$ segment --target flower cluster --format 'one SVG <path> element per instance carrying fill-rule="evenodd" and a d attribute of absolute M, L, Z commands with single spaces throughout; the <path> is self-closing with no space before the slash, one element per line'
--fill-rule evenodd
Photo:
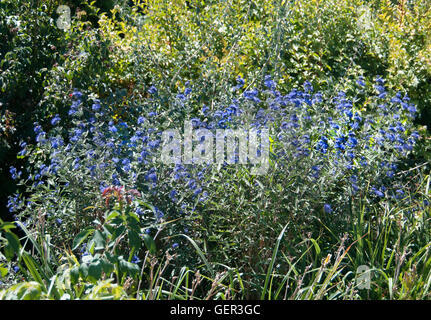
<path fill-rule="evenodd" d="M 243 128 L 270 129 L 271 175 L 297 181 L 284 187 L 285 198 L 294 203 L 298 195 L 310 201 L 301 209 L 305 212 L 318 208 L 331 215 L 341 212 L 348 198 L 362 191 L 377 200 L 390 195 L 395 200 L 403 199 L 404 191 L 397 185 L 395 177 L 399 162 L 411 152 L 420 135 L 411 128 L 416 109 L 407 96 L 397 93 L 392 96 L 386 90 L 383 79 L 377 78 L 374 87 L 367 87 L 361 78 L 356 83 L 355 94 L 344 92 L 316 92 L 310 82 L 305 82 L 302 89 L 295 89 L 285 94 L 277 91 L 277 83 L 269 76 L 265 76 L 261 92 L 256 88 L 243 90 L 245 81 L 239 77 L 232 91 L 237 95 L 229 102 L 205 106 L 189 115 L 194 129 L 204 128 L 210 130 Z M 165 165 L 159 161 L 163 130 L 173 127 L 181 128 L 186 119 L 183 115 L 184 108 L 167 108 L 158 98 L 159 90 L 154 85 L 149 89 L 150 97 L 126 116 L 120 117 L 112 107 L 100 100 L 86 97 L 76 89 L 70 96 L 71 104 L 66 120 L 56 113 L 50 121 L 53 129 L 46 133 L 38 122 L 34 128 L 38 150 L 30 154 L 34 166 L 22 181 L 32 191 L 27 199 L 14 196 L 9 201 L 9 208 L 28 224 L 35 223 L 34 208 L 42 208 L 47 213 L 48 225 L 53 229 L 68 228 L 66 221 L 73 221 L 79 213 L 90 206 L 103 195 L 108 206 L 110 197 L 124 197 L 133 206 L 137 216 L 148 225 L 172 218 L 181 218 L 175 228 L 182 232 L 189 230 L 193 214 L 206 203 L 221 201 L 224 195 L 215 186 L 223 181 L 223 175 L 241 171 L 245 166 L 176 164 L 172 166 Z M 184 91 L 177 94 L 174 100 L 184 103 L 191 97 L 192 89 L 188 82 Z M 148 210 L 132 200 L 134 195 L 142 195 L 142 200 L 153 205 L 152 216 L 145 214 Z M 23 173 L 12 167 L 10 173 L 14 179 L 22 179 Z M 20 155 L 28 155 L 27 145 L 23 143 Z M 63 135 L 66 127 L 68 134 Z"/>

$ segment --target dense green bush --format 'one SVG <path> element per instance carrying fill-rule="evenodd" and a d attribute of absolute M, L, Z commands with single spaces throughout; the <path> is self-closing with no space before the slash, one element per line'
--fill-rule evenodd
<path fill-rule="evenodd" d="M 30 166 L 25 174 L 11 167 L 12 177 L 21 180 L 30 196 L 14 195 L 7 205 L 28 232 L 35 231 L 36 242 L 49 242 L 54 257 L 62 254 L 53 248 L 67 248 L 73 240 L 74 251 L 90 235 L 94 233 L 93 241 L 84 243 L 92 259 L 97 259 L 99 267 L 91 276 L 85 268 L 89 257 L 83 255 L 78 274 L 85 280 L 103 280 L 101 270 L 108 277 L 115 271 L 117 284 L 123 284 L 122 270 L 113 267 L 122 263 L 128 267 L 133 259 L 146 261 L 140 238 L 157 239 L 159 244 L 148 244 L 146 249 L 157 257 L 156 248 L 163 252 L 172 247 L 177 252 L 179 265 L 197 268 L 201 262 L 206 262 L 202 272 L 212 272 L 216 264 L 232 266 L 248 277 L 243 281 L 252 298 L 253 286 L 268 267 L 267 258 L 271 258 L 271 245 L 281 229 L 285 225 L 286 240 L 302 233 L 331 240 L 331 234 L 323 235 L 318 231 L 320 222 L 340 234 L 346 233 L 355 217 L 352 203 L 369 198 L 368 210 L 379 204 L 379 199 L 387 197 L 388 203 L 404 201 L 410 192 L 396 176 L 400 163 L 413 149 L 419 134 L 411 129 L 417 110 L 406 95 L 388 93 L 381 77 L 370 87 L 361 79 L 352 83 L 349 92 L 314 92 L 311 83 L 305 82 L 303 90 L 295 89 L 283 96 L 276 88 L 276 83 L 267 75 L 260 94 L 258 89 L 243 90 L 244 82 L 238 77 L 237 94 L 229 103 L 202 109 L 192 120 L 194 128 L 216 129 L 253 127 L 270 129 L 271 155 L 269 170 L 262 177 L 252 174 L 248 166 L 182 165 L 169 166 L 159 162 L 163 130 L 182 128 L 187 116 L 195 112 L 192 97 L 198 100 L 199 94 L 189 86 L 182 93 L 163 98 L 157 88 L 151 87 L 150 96 L 128 111 L 128 120 L 115 121 L 116 109 L 112 110 L 109 103 L 85 96 L 77 90 L 72 95 L 68 122 L 55 115 L 51 120 L 52 129 L 48 133 L 35 123 L 36 145 L 25 145 L 20 154 L 29 157 Z M 198 247 L 206 246 L 208 257 L 199 263 L 190 247 L 189 236 Z M 282 241 L 279 248 L 297 256 L 301 250 L 290 249 L 289 242 Z M 111 211 L 108 197 L 112 195 L 119 203 L 116 210 Z M 64 135 L 64 124 L 69 125 L 68 134 Z M 278 268 L 289 268 L 284 262 Z M 128 245 L 120 245 L 126 237 Z M 119 256 L 128 258 L 120 263 Z M 225 101 L 230 99 L 229 89 Z M 97 263 L 90 259 L 89 265 Z"/>
<path fill-rule="evenodd" d="M 79 299 L 110 298 L 278 298 L 429 298 L 429 180 L 428 170 L 429 147 L 427 132 L 414 123 L 429 124 L 427 106 L 429 102 L 431 7 L 422 1 L 337 1 L 333 0 L 291 1 L 238 0 L 222 1 L 67 1 L 72 10 L 72 27 L 65 31 L 56 27 L 58 1 L 5 1 L 0 2 L 1 120 L 2 170 L 20 191 L 10 196 L 7 206 L 17 221 L 21 242 L 12 232 L 14 223 L 1 223 L 3 252 L 0 256 L 0 273 L 10 288 L 0 294 L 1 298 Z M 164 129 L 182 129 L 185 121 L 191 119 L 195 128 L 217 129 L 245 127 L 270 128 L 270 166 L 266 175 L 254 175 L 249 166 L 168 166 L 151 160 L 158 158 Z M 355 271 L 361 264 L 376 269 L 372 291 L 359 290 Z"/>
<path fill-rule="evenodd" d="M 65 44 L 58 38 L 62 32 L 55 25 L 53 13 L 57 5 L 54 1 L 45 4 L 40 1 L 34 3 L 27 1 L 0 1 L 0 100 L 2 123 L 2 129 L 0 133 L 0 173 L 2 181 L 9 181 L 8 172 L 8 166 L 17 164 L 15 156 L 17 149 L 16 143 L 25 138 L 32 133 L 32 123 L 37 114 L 37 106 L 44 91 L 42 83 L 48 71 L 58 59 Z M 14 191 L 13 184 L 5 184 L 0 194 L 2 203 L 5 204 L 7 195 Z M 2 209 L 2 218 L 5 211 Z"/>

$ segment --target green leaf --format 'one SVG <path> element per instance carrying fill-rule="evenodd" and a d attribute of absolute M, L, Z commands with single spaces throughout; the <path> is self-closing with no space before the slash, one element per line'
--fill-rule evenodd
<path fill-rule="evenodd" d="M 288 224 L 287 223 L 279 235 L 276 242 L 275 249 L 274 247 L 272 258 L 268 269 L 267 272 L 264 285 L 261 296 L 261 300 L 265 300 L 264 299 L 266 295 L 268 285 L 271 274 L 272 274 L 275 261 L 279 249 L 280 243 L 288 226 Z"/>
<path fill-rule="evenodd" d="M 7 244 L 4 248 L 4 254 L 7 260 L 11 261 L 14 257 L 14 250 L 8 245 Z"/>
<path fill-rule="evenodd" d="M 125 260 L 121 257 L 119 260 L 119 265 L 121 274 L 122 273 L 124 273 L 132 277 L 135 277 L 139 272 L 140 271 L 139 266 L 138 264 L 132 263 Z"/>
<path fill-rule="evenodd" d="M 88 277 L 95 282 L 96 282 L 101 278 L 102 272 L 102 265 L 99 259 L 95 261 L 91 262 L 88 268 Z"/>
<path fill-rule="evenodd" d="M 114 210 L 115 211 L 110 212 L 106 217 L 105 221 L 109 221 L 121 215 L 120 214 L 118 211 Z"/>
<path fill-rule="evenodd" d="M 125 226 L 119 226 L 119 227 L 114 230 L 113 229 L 111 240 L 111 242 L 113 242 L 118 239 L 117 238 L 121 236 L 126 229 Z"/>
<path fill-rule="evenodd" d="M 42 277 L 38 270 L 36 261 L 27 253 L 24 252 L 22 255 L 23 260 L 28 270 L 32 276 L 34 281 L 38 282 L 39 283 L 43 286 L 45 286 L 44 281 L 43 283 Z"/>
<path fill-rule="evenodd" d="M 24 282 L 13 286 L 7 290 L 14 295 L 10 297 L 15 300 L 39 300 L 44 289 L 39 283 L 35 282 Z"/>
<path fill-rule="evenodd" d="M 309 240 L 313 243 L 314 247 L 315 247 L 316 255 L 319 256 L 321 251 L 320 247 L 315 239 L 310 238 Z"/>
<path fill-rule="evenodd" d="M 141 241 L 142 241 L 139 235 L 136 231 L 130 229 L 128 233 L 129 243 L 131 247 L 132 248 L 138 251 L 141 246 Z"/>
<path fill-rule="evenodd" d="M 14 223 L 10 222 L 4 222 L 0 220 L 0 230 L 5 230 L 7 232 L 11 230 L 9 229 L 13 229 L 17 227 L 16 226 Z"/>
<path fill-rule="evenodd" d="M 146 234 L 143 237 L 143 238 L 145 245 L 150 252 L 151 254 L 155 254 L 157 250 L 156 249 L 156 244 L 154 240 L 150 235 Z"/>
<path fill-rule="evenodd" d="M 78 283 L 79 277 L 79 267 L 76 266 L 71 269 L 70 270 L 70 275 L 71 283 L 74 284 Z"/>
<path fill-rule="evenodd" d="M 97 250 L 102 250 L 104 249 L 106 244 L 106 240 L 105 236 L 101 231 L 97 230 L 96 230 L 93 237 L 92 241 L 94 241 L 95 247 L 94 249 Z"/>
<path fill-rule="evenodd" d="M 6 277 L 8 273 L 8 269 L 3 267 L 0 267 L 0 275 L 2 278 Z"/>
<path fill-rule="evenodd" d="M 6 241 L 7 239 L 7 244 L 5 248 L 4 247 L 4 252 L 7 259 L 9 260 L 13 259 L 15 252 L 18 256 L 19 254 L 20 244 L 19 239 L 16 235 L 10 232 L 6 232 L 5 235 Z"/>
<path fill-rule="evenodd" d="M 182 234 L 179 235 L 182 236 L 186 238 L 193 246 L 198 254 L 213 276 L 215 275 L 213 268 L 211 266 L 205 256 L 205 255 L 199 247 L 195 241 L 186 235 Z"/>
<path fill-rule="evenodd" d="M 108 276 L 114 271 L 114 265 L 107 260 L 106 259 L 102 259 L 101 261 L 100 259 L 101 266 L 104 273 Z"/>
<path fill-rule="evenodd" d="M 89 265 L 86 263 L 82 263 L 84 264 L 81 264 L 79 268 L 79 272 L 84 280 L 85 279 L 88 277 L 89 270 L 87 269 L 89 269 Z"/>
<path fill-rule="evenodd" d="M 76 250 L 85 240 L 87 237 L 91 235 L 94 231 L 95 230 L 91 228 L 82 231 L 77 235 L 73 241 L 73 245 L 72 250 Z"/>

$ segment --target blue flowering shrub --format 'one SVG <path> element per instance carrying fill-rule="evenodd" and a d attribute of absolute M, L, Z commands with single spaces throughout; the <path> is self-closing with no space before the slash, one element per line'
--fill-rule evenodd
<path fill-rule="evenodd" d="M 35 246 L 45 243 L 56 261 L 68 250 L 69 263 L 53 265 L 42 255 L 38 258 L 48 274 L 66 268 L 73 278 L 72 282 L 87 281 L 94 287 L 109 278 L 132 295 L 154 298 L 152 291 L 140 292 L 142 282 L 153 286 L 150 269 L 156 265 L 149 258 L 167 259 L 162 271 L 181 272 L 183 266 L 196 268 L 217 278 L 213 273 L 237 269 L 244 279 L 232 281 L 232 287 L 244 282 L 247 289 L 242 297 L 265 297 L 266 287 L 262 290 L 265 273 L 271 267 L 274 242 L 282 229 L 284 237 L 276 246 L 287 256 L 299 256 L 311 249 L 306 245 L 313 239 L 320 239 L 320 246 L 313 240 L 317 253 L 330 252 L 344 234 L 359 238 L 368 233 L 358 229 L 352 235 L 352 224 L 361 227 L 366 215 L 372 220 L 388 219 L 378 212 L 382 205 L 409 208 L 409 219 L 417 221 L 414 211 L 428 206 L 428 198 L 417 195 L 417 186 L 408 179 L 410 157 L 420 136 L 413 125 L 417 110 L 404 93 L 387 91 L 384 80 L 378 76 L 372 84 L 362 78 L 352 79 L 317 93 L 310 82 L 284 93 L 277 90 L 277 82 L 268 75 L 255 87 L 250 87 L 238 76 L 232 88 L 215 99 L 212 105 L 199 104 L 199 93 L 189 81 L 174 94 L 164 88 L 150 87 L 146 98 L 134 101 L 124 113 L 119 115 L 115 100 L 104 100 L 84 95 L 77 89 L 69 96 L 70 106 L 66 118 L 55 114 L 50 120 L 50 130 L 34 123 L 35 139 L 34 143 L 21 143 L 20 155 L 28 158 L 30 166 L 24 169 L 10 168 L 10 174 L 26 191 L 10 197 L 8 207 L 15 216 L 16 222 Z M 259 132 L 269 130 L 268 169 L 262 174 L 254 175 L 252 165 L 239 163 L 238 149 L 234 152 L 235 161 L 221 163 L 167 164 L 160 161 L 165 131 L 175 129 L 181 132 L 189 120 L 193 130 L 204 129 L 210 130 L 252 128 Z M 17 239 L 9 235 L 8 258 L 13 259 Z M 289 258 L 277 263 L 277 271 L 282 274 L 290 268 Z M 18 255 L 18 265 L 31 266 L 27 255 Z M 257 149 L 258 156 L 265 154 L 262 140 Z M 273 279 L 274 283 L 285 284 L 279 279 Z M 195 148 L 203 141 L 194 141 Z M 347 238 L 342 238 L 341 248 Z"/>
<path fill-rule="evenodd" d="M 426 299 L 430 297 L 429 159 L 431 152 L 427 130 L 417 124 L 429 124 L 431 45 L 431 1 L 330 0 L 304 1 L 231 0 L 227 1 L 70 1 L 71 25 L 66 31 L 58 27 L 58 6 L 65 1 L 40 1 L 34 5 L 18 0 L 0 1 L 0 109 L 0 174 L 2 178 L 0 225 L 0 299 L 190 299 L 266 298 L 271 299 Z M 239 142 L 222 161 L 208 138 L 232 131 L 247 133 L 248 154 Z M 366 266 L 372 269 L 371 289 L 361 289 L 357 269 Z M 163 161 L 167 144 L 175 157 L 180 150 L 185 156 L 170 163 Z M 186 140 L 186 132 L 194 132 L 194 141 Z M 189 163 L 190 147 L 195 150 L 193 163 Z M 257 132 L 261 139 L 254 142 L 251 133 Z"/>
<path fill-rule="evenodd" d="M 298 232 L 321 238 L 329 235 L 318 234 L 324 224 L 341 235 L 356 216 L 354 205 L 365 200 L 372 206 L 378 206 L 380 200 L 396 202 L 406 198 L 405 181 L 397 179 L 401 170 L 420 136 L 412 125 L 417 110 L 406 95 L 386 92 L 383 78 L 377 78 L 375 83 L 366 84 L 362 78 L 345 84 L 348 90 L 329 90 L 325 92 L 314 92 L 312 84 L 307 81 L 302 88 L 295 89 L 283 95 L 276 90 L 276 83 L 269 77 L 265 77 L 262 90 L 248 89 L 241 92 L 228 107 L 221 107 L 207 115 L 202 114 L 196 121 L 200 126 L 208 128 L 242 127 L 249 126 L 259 129 L 270 128 L 270 166 L 267 174 L 254 176 L 246 166 L 226 166 L 222 169 L 214 168 L 204 187 L 208 195 L 207 201 L 199 203 L 200 227 L 202 234 L 208 233 L 212 236 L 201 240 L 209 245 L 211 254 L 218 260 L 227 261 L 251 273 L 263 273 L 267 266 L 267 260 L 261 257 L 271 258 L 273 241 L 283 225 L 289 224 L 286 233 L 293 239 Z M 290 247 L 292 256 L 301 255 L 303 247 L 296 248 Z M 237 85 L 242 85 L 240 78 Z"/>

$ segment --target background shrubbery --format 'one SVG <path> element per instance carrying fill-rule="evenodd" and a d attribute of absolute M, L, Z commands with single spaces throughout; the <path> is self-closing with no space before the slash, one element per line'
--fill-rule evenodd
<path fill-rule="evenodd" d="M 5 1 L 0 2 L 0 55 L 1 153 L 4 213 L 1 225 L 4 259 L 0 261 L 1 280 L 10 288 L 0 294 L 4 298 L 147 298 L 291 298 L 300 299 L 429 298 L 430 272 L 429 241 L 429 140 L 425 125 L 430 125 L 431 7 L 426 1 L 239 1 L 98 1 L 91 3 L 75 1 Z M 182 127 L 186 119 L 193 119 L 194 126 L 213 129 L 248 125 L 271 128 L 271 157 L 268 175 L 253 176 L 247 166 L 168 166 L 152 162 L 160 147 L 162 130 Z M 56 9 L 62 3 L 72 7 L 72 28 L 64 32 L 56 27 Z M 373 268 L 372 290 L 359 290 L 355 273 L 360 264 Z"/>

